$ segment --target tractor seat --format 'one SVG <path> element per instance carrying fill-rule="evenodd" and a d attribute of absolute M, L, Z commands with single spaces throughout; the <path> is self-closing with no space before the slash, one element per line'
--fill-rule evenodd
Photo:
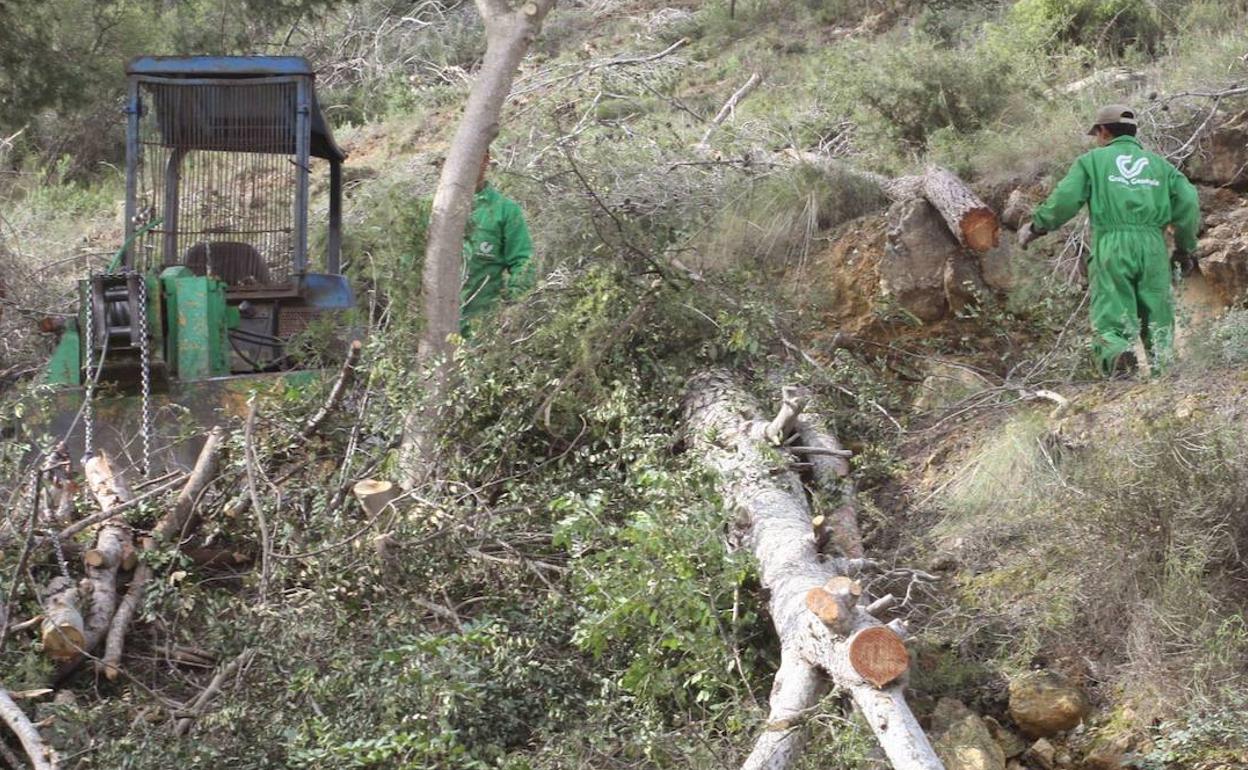
<path fill-rule="evenodd" d="M 227 241 L 197 243 L 186 252 L 183 263 L 195 274 L 201 276 L 211 274 L 231 287 L 242 286 L 267 286 L 270 282 L 267 266 L 255 248 L 248 243 Z"/>

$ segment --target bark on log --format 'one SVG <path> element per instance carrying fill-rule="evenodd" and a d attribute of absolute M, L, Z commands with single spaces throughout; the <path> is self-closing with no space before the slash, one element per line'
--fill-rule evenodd
<path fill-rule="evenodd" d="M 997 216 L 963 181 L 950 171 L 932 166 L 925 173 L 923 179 L 923 195 L 941 215 L 951 231 L 963 246 L 979 253 L 987 252 L 998 245 L 1000 228 Z"/>
<path fill-rule="evenodd" d="M 815 548 L 810 512 L 799 479 L 790 472 L 772 467 L 774 461 L 763 450 L 766 421 L 756 418 L 742 423 L 742 414 L 757 416 L 757 408 L 726 373 L 715 372 L 693 379 L 685 404 L 687 434 L 708 465 L 719 474 L 719 486 L 723 499 L 733 510 L 745 513 L 750 523 L 748 540 L 758 561 L 761 583 L 769 595 L 770 612 L 781 643 L 783 673 L 788 680 L 808 683 L 822 672 L 848 693 L 859 707 L 895 769 L 902 770 L 944 770 L 905 702 L 902 681 L 880 690 L 855 670 L 850 653 L 851 640 L 864 629 L 882 627 L 860 604 L 853 607 L 848 636 L 835 633 L 807 608 L 805 599 L 811 589 L 822 588 L 832 578 L 849 577 L 857 560 L 820 558 Z M 779 730 L 767 729 L 744 767 L 782 770 L 796 757 L 801 738 L 790 734 L 801 727 L 787 726 Z M 772 715 L 800 714 L 817 704 L 813 686 L 786 686 L 777 681 L 771 701 Z"/>
<path fill-rule="evenodd" d="M 26 715 L 9 696 L 7 691 L 0 685 L 0 717 L 20 741 L 35 770 L 56 770 L 60 767 L 57 753 L 46 745 L 35 727 Z"/>
<path fill-rule="evenodd" d="M 85 620 L 85 637 L 82 650 L 89 653 L 101 642 L 107 633 L 117 606 L 117 573 L 127 544 L 131 543 L 132 535 L 128 527 L 112 520 L 102 525 L 98 533 L 95 546 L 84 554 L 87 578 L 91 586 L 91 601 Z M 120 471 L 114 468 L 108 455 L 103 452 L 87 460 L 83 467 L 90 490 L 104 513 L 108 512 L 133 500 L 133 495 Z M 71 662 L 70 669 L 76 665 L 77 660 Z"/>
<path fill-rule="evenodd" d="M 45 653 L 55 660 L 65 660 L 74 657 L 85 644 L 84 622 L 80 609 L 80 597 L 77 585 L 70 579 L 63 577 L 56 577 L 47 585 L 47 597 L 43 604 L 43 619 L 41 625 L 41 637 Z"/>

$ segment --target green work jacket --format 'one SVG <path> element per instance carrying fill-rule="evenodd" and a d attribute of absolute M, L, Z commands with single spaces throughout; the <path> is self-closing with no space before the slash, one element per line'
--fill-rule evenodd
<path fill-rule="evenodd" d="M 532 263 L 532 242 L 520 206 L 488 184 L 474 196 L 474 206 L 463 251 L 464 261 L 461 301 L 461 333 L 468 337 L 471 319 L 493 310 L 501 299 L 512 299 L 531 288 L 534 282 L 534 269 Z"/>
<path fill-rule="evenodd" d="M 1137 241 L 1149 251 L 1165 250 L 1162 228 L 1173 224 L 1176 248 L 1190 253 L 1196 249 L 1200 218 L 1198 196 L 1194 187 L 1181 172 L 1159 155 L 1146 151 L 1135 137 L 1123 136 L 1080 156 L 1046 201 L 1033 214 L 1033 226 L 1044 233 L 1056 230 L 1075 215 L 1084 204 L 1088 204 L 1093 234 L 1093 256 L 1098 255 L 1107 236 L 1118 236 Z"/>

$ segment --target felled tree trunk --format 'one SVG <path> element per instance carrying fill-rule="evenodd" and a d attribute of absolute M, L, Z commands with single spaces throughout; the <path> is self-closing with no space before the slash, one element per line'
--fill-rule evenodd
<path fill-rule="evenodd" d="M 18 738 L 30 761 L 35 770 L 55 770 L 60 767 L 58 754 L 47 746 L 30 720 L 12 699 L 4 688 L 0 685 L 0 720 L 6 724 Z"/>
<path fill-rule="evenodd" d="M 951 231 L 963 246 L 980 253 L 984 253 L 997 246 L 999 239 L 999 223 L 997 215 L 958 177 L 946 169 L 931 166 L 925 173 L 923 179 L 923 195 L 941 215 Z"/>
<path fill-rule="evenodd" d="M 804 740 L 803 717 L 822 697 L 827 679 L 851 695 L 896 770 L 944 770 L 906 703 L 903 686 L 908 660 L 900 636 L 871 615 L 862 603 L 861 588 L 851 579 L 866 563 L 859 559 L 820 559 L 811 527 L 811 514 L 799 478 L 777 463 L 766 447 L 766 420 L 759 419 L 757 406 L 738 388 L 728 374 L 716 371 L 693 380 L 684 406 L 690 442 L 719 476 L 720 491 L 727 505 L 749 517 L 749 544 L 758 560 L 761 582 L 768 594 L 772 619 L 781 642 L 782 666 L 772 691 L 770 721 L 743 767 L 747 770 L 785 770 L 797 758 Z M 830 626 L 810 608 L 825 601 L 837 608 L 826 613 Z"/>

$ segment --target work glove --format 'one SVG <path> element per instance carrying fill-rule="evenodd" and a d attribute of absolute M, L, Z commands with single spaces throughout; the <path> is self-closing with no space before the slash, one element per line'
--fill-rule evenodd
<path fill-rule="evenodd" d="M 1173 267 L 1178 269 L 1182 277 L 1188 277 L 1199 270 L 1198 260 L 1194 254 L 1181 250 L 1177 249 L 1172 253 L 1171 262 Z"/>
<path fill-rule="evenodd" d="M 1018 246 L 1025 251 L 1030 243 L 1046 233 L 1045 232 L 1033 226 L 1032 222 L 1027 222 L 1017 231 L 1017 240 Z"/>

